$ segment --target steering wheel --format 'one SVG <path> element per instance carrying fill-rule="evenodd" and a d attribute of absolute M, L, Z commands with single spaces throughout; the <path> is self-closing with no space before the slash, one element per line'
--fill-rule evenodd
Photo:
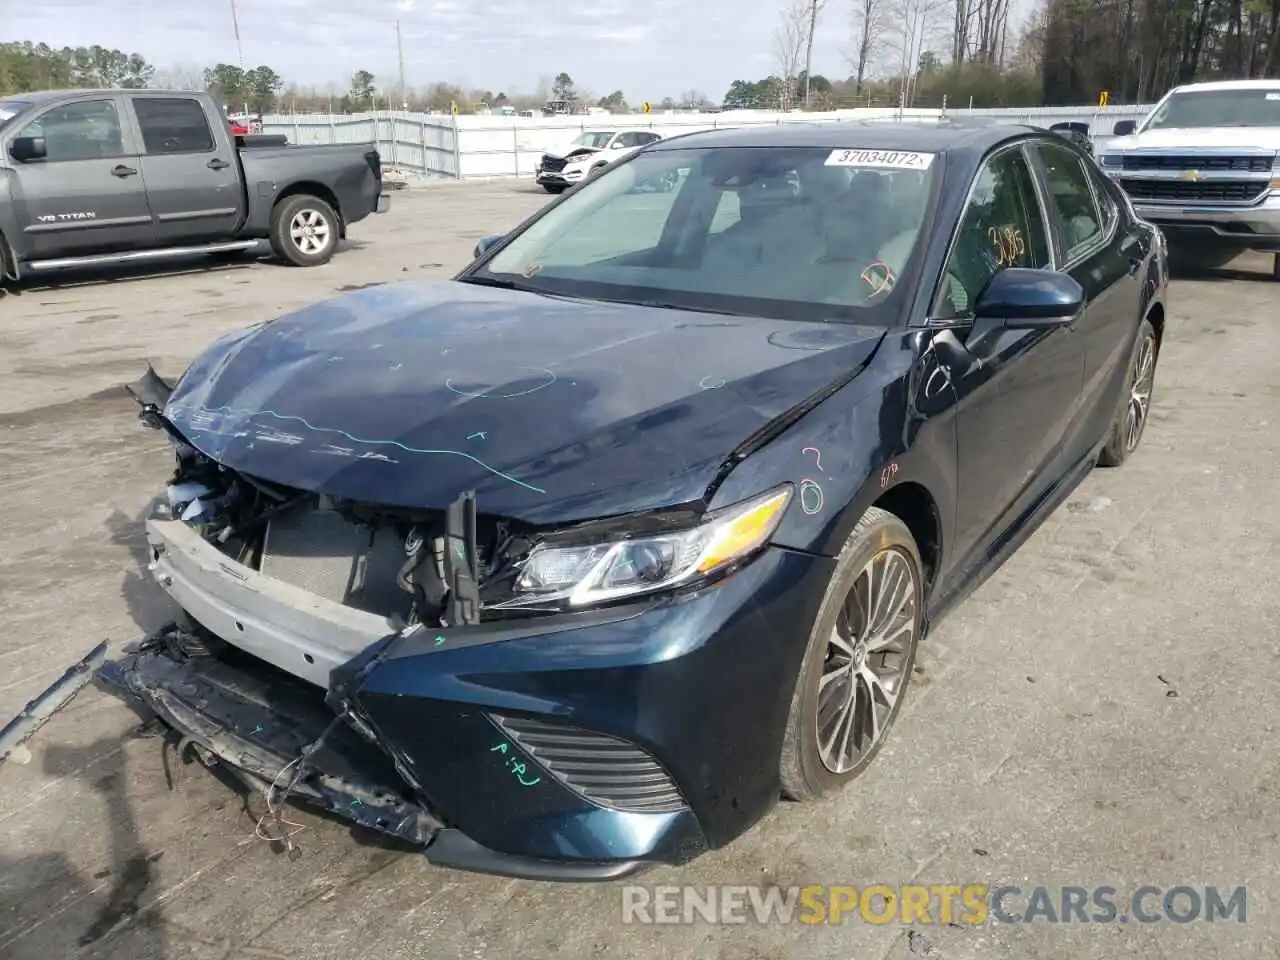
<path fill-rule="evenodd" d="M 875 260 L 865 266 L 859 274 L 861 280 L 871 288 L 870 298 L 874 300 L 891 292 L 896 284 L 896 275 L 890 266 L 881 260 Z"/>

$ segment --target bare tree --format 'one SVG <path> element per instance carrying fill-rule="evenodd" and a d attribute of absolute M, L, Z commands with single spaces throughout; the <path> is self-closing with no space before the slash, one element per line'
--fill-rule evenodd
<path fill-rule="evenodd" d="M 205 89 L 203 73 L 203 68 L 189 64 L 180 64 L 169 68 L 157 70 L 149 84 L 153 88 L 186 91 L 199 91 Z"/>
<path fill-rule="evenodd" d="M 812 53 L 818 16 L 826 4 L 826 0 L 807 0 L 808 18 L 806 29 L 804 67 L 805 84 L 804 95 L 804 102 L 806 109 L 810 106 Z"/>
<path fill-rule="evenodd" d="M 779 93 L 781 109 L 788 110 L 793 106 L 795 82 L 802 64 L 808 39 L 808 30 L 811 0 L 789 0 L 789 4 L 782 12 L 781 19 L 774 36 L 774 55 L 782 87 Z"/>
<path fill-rule="evenodd" d="M 929 51 L 930 44 L 940 39 L 945 27 L 945 16 L 950 5 L 949 0 L 886 0 L 884 30 L 886 44 L 898 54 L 898 73 L 901 78 L 900 105 L 910 106 L 914 98 L 922 55 Z"/>
<path fill-rule="evenodd" d="M 958 4 L 972 4 L 972 20 L 966 22 L 965 45 L 971 45 L 973 61 L 994 65 L 1003 55 L 1004 39 L 1006 35 L 1009 13 L 1009 0 L 957 0 Z"/>
<path fill-rule="evenodd" d="M 883 28 L 885 0 L 854 0 L 852 22 L 855 51 L 850 64 L 854 68 L 855 78 L 855 95 L 860 95 L 869 69 L 872 49 Z"/>

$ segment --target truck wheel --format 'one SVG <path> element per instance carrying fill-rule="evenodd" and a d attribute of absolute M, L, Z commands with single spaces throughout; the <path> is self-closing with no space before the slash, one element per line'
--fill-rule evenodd
<path fill-rule="evenodd" d="M 273 211 L 270 227 L 270 242 L 275 253 L 293 265 L 306 267 L 322 265 L 330 260 L 336 249 L 339 233 L 338 217 L 333 208 L 317 197 L 300 194 L 288 198 L 278 203 Z"/>

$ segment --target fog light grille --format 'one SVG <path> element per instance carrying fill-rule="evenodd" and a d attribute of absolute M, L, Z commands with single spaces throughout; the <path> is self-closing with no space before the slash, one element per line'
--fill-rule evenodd
<path fill-rule="evenodd" d="M 561 783 L 591 802 L 608 809 L 637 813 L 666 813 L 687 809 L 687 805 L 674 782 L 658 762 L 643 749 L 625 740 L 573 727 L 537 720 L 491 715 L 494 722 Z"/>

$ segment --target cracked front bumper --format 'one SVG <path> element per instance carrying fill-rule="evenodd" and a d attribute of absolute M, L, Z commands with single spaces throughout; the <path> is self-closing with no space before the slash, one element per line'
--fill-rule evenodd
<path fill-rule="evenodd" d="M 257 793 L 281 786 L 290 778 L 281 775 L 331 726 L 335 716 L 308 689 L 286 677 L 262 675 L 235 662 L 211 656 L 180 657 L 154 643 L 144 642 L 144 651 L 105 665 L 102 676 L 151 711 L 180 736 L 179 753 L 192 750 L 207 767 L 220 766 Z M 289 795 L 356 825 L 422 847 L 429 862 L 436 866 L 531 879 L 570 881 L 596 881 L 622 878 L 647 868 L 649 864 L 632 861 L 593 862 L 549 861 L 493 851 L 437 819 L 406 787 L 389 758 L 340 724 L 326 734 L 322 746 L 311 758 L 311 770 L 294 785 Z M 158 636 L 172 636 L 177 627 L 167 627 Z"/>
<path fill-rule="evenodd" d="M 319 770 L 331 779 L 302 796 L 350 819 L 422 844 L 431 862 L 473 870 L 547 879 L 610 879 L 655 863 L 682 863 L 736 838 L 778 801 L 777 765 L 793 684 L 833 560 L 773 547 L 713 587 L 627 606 L 450 628 L 395 631 L 382 619 L 334 604 L 233 562 L 180 522 L 149 522 L 153 573 L 196 622 L 229 645 L 224 653 L 178 663 L 161 651 L 116 665 L 124 686 L 220 763 L 245 771 L 251 783 L 270 782 L 338 713 L 348 717 L 336 753 Z M 397 804 L 394 815 L 377 816 L 366 796 L 380 792 Z"/>

